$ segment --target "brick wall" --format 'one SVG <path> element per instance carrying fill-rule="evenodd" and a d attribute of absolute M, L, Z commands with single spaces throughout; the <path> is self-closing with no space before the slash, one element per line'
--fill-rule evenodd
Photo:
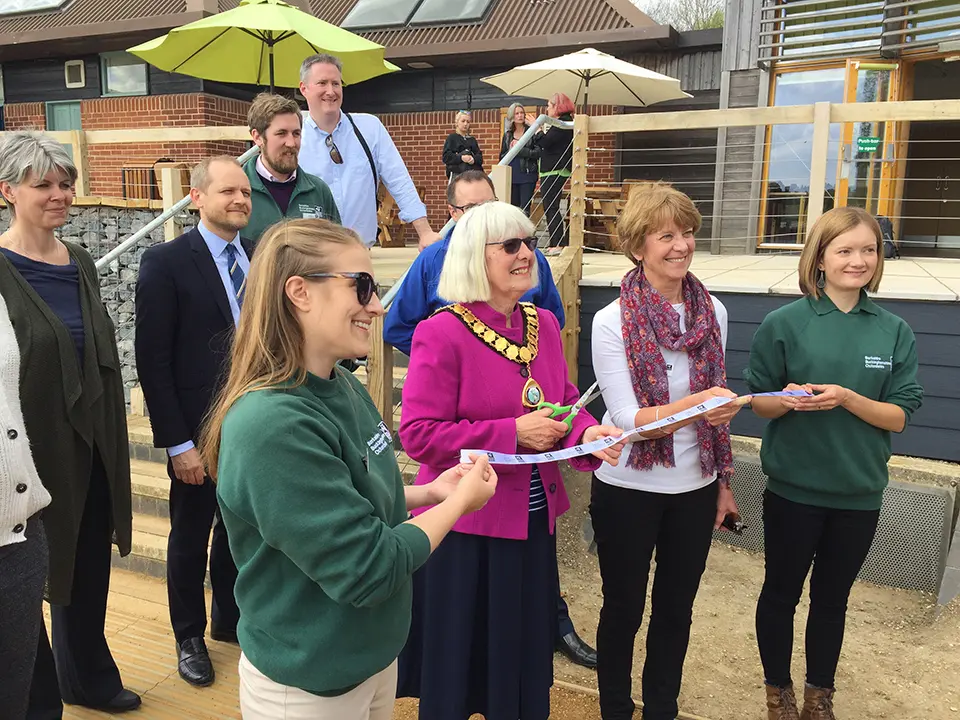
<path fill-rule="evenodd" d="M 46 120 L 44 103 L 34 102 L 35 103 L 9 104 L 3 107 L 5 129 L 10 130 L 46 130 Z"/>
<path fill-rule="evenodd" d="M 181 94 L 156 96 L 94 99 L 81 101 L 81 119 L 84 130 L 132 129 L 139 128 L 246 125 L 247 103 L 206 94 Z M 425 200 L 431 225 L 438 231 L 447 220 L 445 195 L 446 183 L 441 152 L 446 137 L 454 128 L 455 111 L 386 114 L 379 116 L 396 144 L 415 183 L 425 189 Z M 122 167 L 149 166 L 164 158 L 177 162 L 195 163 L 208 156 L 221 153 L 238 155 L 246 149 L 241 142 L 156 142 L 88 146 L 92 195 L 122 198 Z M 484 156 L 484 166 L 487 170 L 498 161 L 501 133 L 501 111 L 496 109 L 473 111 L 472 134 L 476 137 Z M 26 103 L 5 106 L 5 119 L 9 129 L 45 129 L 44 103 Z M 589 181 L 610 182 L 614 180 L 614 152 L 595 152 L 590 155 Z M 615 148 L 615 134 L 593 134 L 588 141 L 591 148 Z M 591 106 L 590 114 L 610 114 L 614 108 L 607 106 Z M 528 112 L 541 113 L 545 108 L 527 107 Z"/>
<path fill-rule="evenodd" d="M 84 130 L 134 129 L 141 128 L 246 125 L 247 103 L 203 94 L 181 94 L 141 97 L 105 98 L 83 101 L 81 105 L 81 121 Z M 131 143 L 88 146 L 92 195 L 112 197 L 123 197 L 122 167 L 151 166 L 160 159 L 193 164 L 210 155 L 223 154 L 239 155 L 245 150 L 244 144 L 239 142 L 158 142 L 154 143 Z"/>
<path fill-rule="evenodd" d="M 387 114 L 379 116 L 395 142 L 416 185 L 426 188 L 425 200 L 431 226 L 438 231 L 448 219 L 445 196 L 446 188 L 445 170 L 441 158 L 442 147 L 449 133 L 454 131 L 455 110 L 419 113 Z M 471 134 L 477 138 L 487 170 L 498 161 L 502 131 L 500 110 L 476 110 L 472 112 Z M 615 178 L 614 152 L 590 153 L 590 166 L 588 170 L 588 182 L 613 182 Z M 590 134 L 588 145 L 592 148 L 616 148 L 616 134 Z M 607 115 L 615 112 L 612 106 L 592 106 L 588 109 L 592 115 Z M 545 113 L 545 108 L 526 107 L 528 113 Z"/>

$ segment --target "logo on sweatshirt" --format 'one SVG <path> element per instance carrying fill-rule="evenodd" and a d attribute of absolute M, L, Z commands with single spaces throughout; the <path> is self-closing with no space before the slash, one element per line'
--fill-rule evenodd
<path fill-rule="evenodd" d="M 875 369 L 887 371 L 892 371 L 892 356 L 890 356 L 889 360 L 879 356 L 873 356 L 865 355 L 865 369 Z"/>
<path fill-rule="evenodd" d="M 388 448 L 392 441 L 392 436 L 389 430 L 383 421 L 381 421 L 375 434 L 368 439 L 367 444 L 371 451 L 376 455 L 380 455 Z"/>
<path fill-rule="evenodd" d="M 310 205 L 299 203 L 299 209 L 304 219 L 323 219 L 326 217 L 321 206 Z"/>

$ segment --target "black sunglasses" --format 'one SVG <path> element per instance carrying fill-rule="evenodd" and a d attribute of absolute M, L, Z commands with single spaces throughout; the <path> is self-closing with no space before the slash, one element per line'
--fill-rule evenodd
<path fill-rule="evenodd" d="M 325 139 L 326 148 L 328 148 L 331 160 L 336 164 L 343 164 L 343 158 L 339 150 L 333 140 L 332 135 L 327 135 Z"/>
<path fill-rule="evenodd" d="M 372 275 L 366 272 L 353 272 L 331 273 L 324 272 L 320 273 L 310 273 L 302 276 L 306 278 L 324 279 L 329 278 L 343 278 L 355 280 L 357 297 L 359 303 L 363 306 L 369 304 L 376 290 L 376 284 Z"/>
<path fill-rule="evenodd" d="M 532 251 L 536 249 L 538 241 L 536 237 L 528 237 L 524 238 L 512 238 L 501 241 L 484 243 L 487 245 L 501 245 L 505 253 L 513 256 L 519 252 L 521 245 L 525 245 Z"/>

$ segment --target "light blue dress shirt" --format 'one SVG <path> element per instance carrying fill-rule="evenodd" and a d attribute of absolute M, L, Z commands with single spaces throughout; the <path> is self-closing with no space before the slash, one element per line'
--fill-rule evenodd
<path fill-rule="evenodd" d="M 299 157 L 300 167 L 306 172 L 317 176 L 326 182 L 332 192 L 341 216 L 342 224 L 356 231 L 367 246 L 375 245 L 377 236 L 377 223 L 375 189 L 369 161 L 349 121 L 341 111 L 340 120 L 332 134 L 343 161 L 340 165 L 333 162 L 325 142 L 328 133 L 319 128 L 308 112 L 304 112 L 302 142 Z M 427 211 L 396 147 L 380 120 L 373 115 L 353 113 L 352 117 L 369 148 L 377 169 L 378 176 L 397 203 L 400 219 L 408 223 L 426 216 Z"/>
<path fill-rule="evenodd" d="M 229 273 L 228 256 L 226 249 L 228 245 L 233 245 L 237 252 L 238 262 L 246 277 L 249 273 L 250 263 L 240 241 L 239 232 L 229 244 L 210 230 L 200 221 L 197 227 L 214 260 L 226 294 L 235 326 L 238 324 L 240 309 Z M 193 441 L 188 441 L 168 449 L 168 455 L 172 457 L 182 454 L 195 447 Z"/>

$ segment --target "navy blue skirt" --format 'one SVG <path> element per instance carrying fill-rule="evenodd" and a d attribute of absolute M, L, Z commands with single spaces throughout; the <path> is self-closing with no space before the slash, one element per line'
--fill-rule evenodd
<path fill-rule="evenodd" d="M 412 629 L 399 661 L 398 697 L 420 697 L 419 720 L 467 720 L 472 713 L 480 713 L 488 720 L 545 720 L 549 715 L 557 623 L 555 537 L 549 533 L 547 510 L 530 512 L 528 540 L 510 540 L 451 532 L 413 579 L 414 592 Z"/>

